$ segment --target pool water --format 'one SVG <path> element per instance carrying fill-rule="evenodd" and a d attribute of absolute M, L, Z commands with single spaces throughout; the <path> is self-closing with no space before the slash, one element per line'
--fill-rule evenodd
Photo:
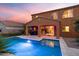
<path fill-rule="evenodd" d="M 14 55 L 19 56 L 61 56 L 62 55 L 60 47 L 59 40 L 56 40 L 44 39 L 40 41 L 31 40 L 19 38 L 20 37 L 11 37 L 13 38 L 9 38 L 7 39 L 11 41 L 10 44 L 7 45 L 11 45 L 4 50 L 7 50 L 13 53 Z M 49 45 L 50 41 L 53 45 Z"/>

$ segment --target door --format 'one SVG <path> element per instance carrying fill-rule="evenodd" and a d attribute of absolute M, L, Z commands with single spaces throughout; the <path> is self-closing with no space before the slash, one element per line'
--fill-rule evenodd
<path fill-rule="evenodd" d="M 41 34 L 43 35 L 54 36 L 55 34 L 55 26 L 54 26 L 44 25 L 46 26 L 41 26 Z"/>
<path fill-rule="evenodd" d="M 29 26 L 28 29 L 28 33 L 31 35 L 38 35 L 38 27 L 36 26 Z"/>

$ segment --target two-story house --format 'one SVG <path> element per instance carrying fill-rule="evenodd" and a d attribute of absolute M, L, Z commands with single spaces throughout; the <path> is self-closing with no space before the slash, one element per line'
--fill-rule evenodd
<path fill-rule="evenodd" d="M 79 32 L 76 32 L 75 29 L 75 22 L 79 20 L 79 5 L 75 5 L 75 6 L 68 7 L 54 10 L 49 11 L 35 14 L 32 14 L 32 21 L 28 22 L 26 25 L 26 35 L 31 35 L 46 36 L 54 36 L 61 37 L 59 36 L 68 37 L 74 37 L 79 36 Z"/>

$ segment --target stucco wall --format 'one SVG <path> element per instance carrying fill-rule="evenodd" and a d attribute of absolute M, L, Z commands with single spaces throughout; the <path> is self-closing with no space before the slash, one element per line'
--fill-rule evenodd
<path fill-rule="evenodd" d="M 56 26 L 56 30 L 55 34 L 56 32 L 56 36 L 59 36 L 60 35 L 59 31 L 60 33 L 60 30 L 57 30 L 57 29 L 61 28 L 57 25 L 59 25 L 59 22 L 57 21 L 55 21 L 47 19 L 41 18 L 37 18 L 39 19 L 36 19 L 26 25 L 26 35 L 30 35 L 28 33 L 28 26 L 38 26 L 38 35 L 41 35 L 40 28 L 40 26 L 45 25 L 49 25 Z"/>
<path fill-rule="evenodd" d="M 58 33 L 60 32 L 60 36 L 62 36 L 63 35 L 64 37 L 75 37 L 79 35 L 79 33 L 75 31 L 74 23 L 76 21 L 76 19 L 79 19 L 79 5 L 76 6 L 75 7 L 73 6 L 74 7 L 62 8 L 63 9 L 53 10 L 53 11 L 47 11 L 48 12 L 38 13 L 38 14 L 34 14 L 34 15 L 32 15 L 32 19 L 34 20 L 36 18 L 37 15 L 38 17 L 45 17 L 45 18 L 48 18 L 51 19 L 51 17 L 52 17 L 52 21 L 49 22 L 48 20 L 47 22 L 44 22 L 45 20 L 44 19 L 40 21 L 42 25 L 42 23 L 49 24 L 49 25 L 52 24 L 53 25 L 55 22 L 53 22 L 53 17 L 52 17 L 52 14 L 53 12 L 57 12 L 58 15 L 58 19 L 57 20 L 60 21 L 60 23 L 55 25 L 58 26 L 59 28 L 57 28 L 57 31 L 59 31 Z M 68 10 L 68 9 L 73 9 L 73 17 L 70 18 L 66 18 L 64 19 L 62 18 L 63 13 L 65 10 Z M 69 28 L 70 29 L 70 32 L 62 32 L 63 26 L 69 26 L 70 28 Z M 39 24 L 39 23 L 36 23 Z M 59 26 L 59 25 L 61 25 Z M 59 30 L 60 30 L 60 31 Z"/>

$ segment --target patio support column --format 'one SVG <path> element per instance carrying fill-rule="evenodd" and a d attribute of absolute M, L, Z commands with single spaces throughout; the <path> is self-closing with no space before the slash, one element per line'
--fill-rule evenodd
<path fill-rule="evenodd" d="M 40 26 L 38 26 L 38 36 L 41 36 L 41 33 Z"/>

